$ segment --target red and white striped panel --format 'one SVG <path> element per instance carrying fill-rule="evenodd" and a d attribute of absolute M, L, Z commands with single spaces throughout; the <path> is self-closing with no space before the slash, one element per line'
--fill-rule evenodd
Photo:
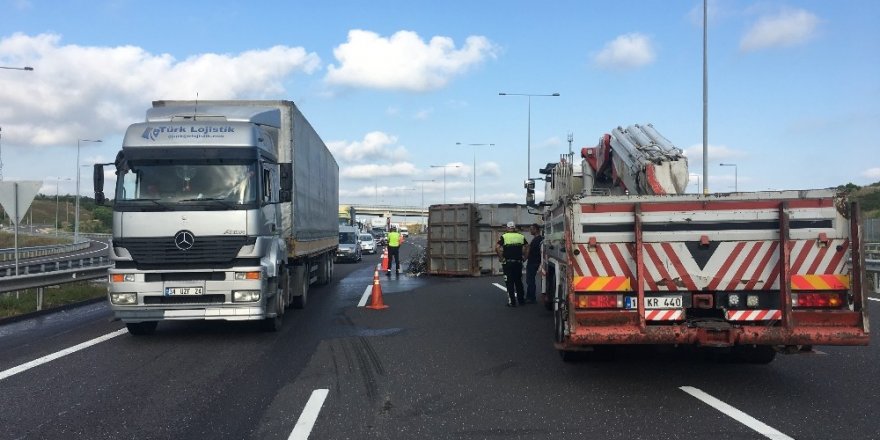
<path fill-rule="evenodd" d="M 684 310 L 680 309 L 673 309 L 669 310 L 645 310 L 645 316 L 646 320 L 659 321 L 672 321 L 683 320 L 685 315 Z"/>
<path fill-rule="evenodd" d="M 782 314 L 781 310 L 739 310 L 733 311 L 729 310 L 725 312 L 725 318 L 730 321 L 755 321 L 778 320 L 782 319 Z"/>
<path fill-rule="evenodd" d="M 779 259 L 779 242 L 769 241 L 735 241 L 721 242 L 704 268 L 700 269 L 684 242 L 645 243 L 643 255 L 645 267 L 645 289 L 651 291 L 684 291 L 719 290 L 738 291 L 779 289 L 780 277 L 778 265 Z M 830 240 L 829 246 L 817 246 L 816 240 L 789 241 L 791 275 L 809 275 L 818 274 L 833 275 L 845 273 L 849 252 L 849 240 Z M 575 259 L 574 269 L 577 276 L 623 276 L 635 281 L 635 245 L 631 243 L 600 243 L 589 251 L 586 245 L 578 244 L 580 252 Z"/>

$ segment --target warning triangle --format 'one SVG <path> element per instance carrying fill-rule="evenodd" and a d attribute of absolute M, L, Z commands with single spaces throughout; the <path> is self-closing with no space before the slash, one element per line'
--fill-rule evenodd
<path fill-rule="evenodd" d="M 706 245 L 701 245 L 700 241 L 687 241 L 685 244 L 701 271 L 702 271 L 718 247 L 720 242 L 716 241 L 710 242 Z"/>
<path fill-rule="evenodd" d="M 34 198 L 42 186 L 42 181 L 2 181 L 0 184 L 0 204 L 16 225 L 22 220 L 30 207 Z M 18 218 L 15 218 L 17 213 Z"/>

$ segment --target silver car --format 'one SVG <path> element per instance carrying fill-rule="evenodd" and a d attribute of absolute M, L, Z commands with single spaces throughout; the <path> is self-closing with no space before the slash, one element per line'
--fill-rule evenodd
<path fill-rule="evenodd" d="M 363 233 L 358 236 L 361 242 L 361 248 L 363 253 L 376 254 L 376 242 L 371 234 L 367 233 Z"/>

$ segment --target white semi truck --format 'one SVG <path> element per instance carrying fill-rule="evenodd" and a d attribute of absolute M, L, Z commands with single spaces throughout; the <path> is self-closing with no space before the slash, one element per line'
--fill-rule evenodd
<path fill-rule="evenodd" d="M 108 296 L 115 317 L 125 322 L 131 334 L 151 334 L 162 320 L 262 320 L 267 331 L 279 330 L 286 307 L 304 308 L 310 285 L 330 282 L 338 239 L 338 165 L 326 145 L 292 101 L 155 101 L 147 113 L 146 121 L 129 126 L 115 162 L 117 176 L 113 206 L 113 227 Z M 98 164 L 94 172 L 96 201 L 103 204 L 103 166 Z"/>

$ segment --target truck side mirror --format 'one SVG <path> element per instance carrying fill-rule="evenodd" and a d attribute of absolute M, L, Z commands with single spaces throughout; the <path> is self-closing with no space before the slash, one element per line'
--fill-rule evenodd
<path fill-rule="evenodd" d="M 95 197 L 95 203 L 98 205 L 103 205 L 106 200 L 103 190 L 104 186 L 104 164 L 95 164 L 93 167 L 93 181 Z"/>
<path fill-rule="evenodd" d="M 279 201 L 282 203 L 287 203 L 292 201 L 292 192 L 293 180 L 292 163 L 280 163 L 279 168 L 280 184 Z"/>
<path fill-rule="evenodd" d="M 526 190 L 526 205 L 530 207 L 536 207 L 535 200 L 535 193 L 534 189 L 535 185 L 535 180 L 529 179 L 524 182 L 524 186 Z"/>

